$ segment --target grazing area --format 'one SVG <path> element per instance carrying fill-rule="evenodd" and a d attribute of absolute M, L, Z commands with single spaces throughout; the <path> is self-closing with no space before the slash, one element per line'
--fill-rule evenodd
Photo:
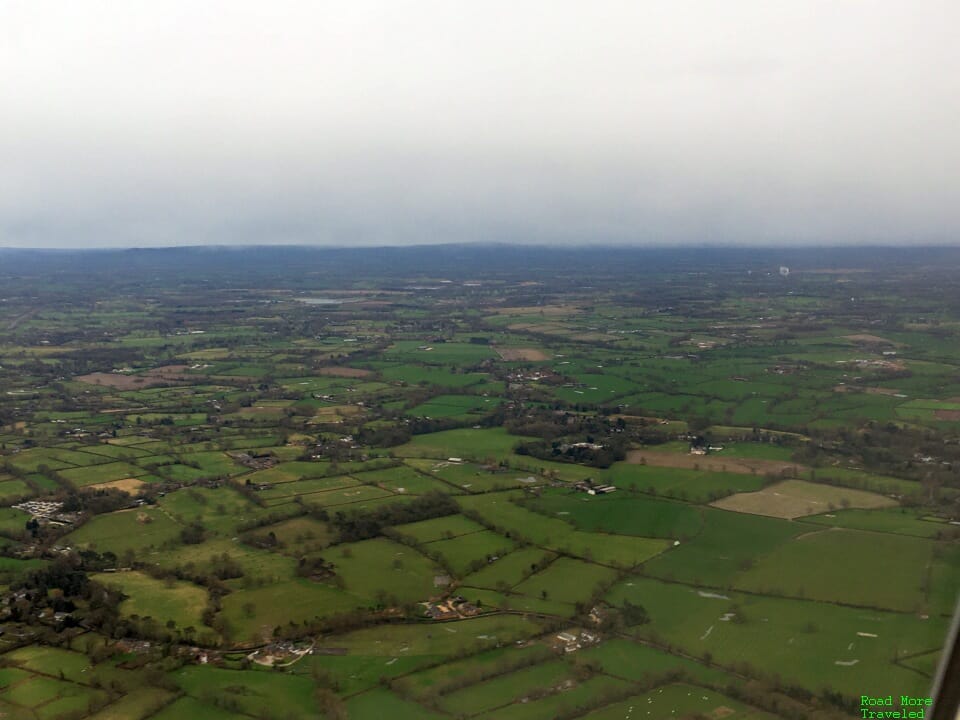
<path fill-rule="evenodd" d="M 712 505 L 719 508 L 741 512 L 790 519 L 819 513 L 840 508 L 858 508 L 871 509 L 897 507 L 896 501 L 871 492 L 821 485 L 799 480 L 789 480 L 772 485 L 754 493 L 740 493 L 715 501 Z"/>
<path fill-rule="evenodd" d="M 0 650 L 0 715 L 33 720 L 334 719 L 605 720 L 617 718 L 695 718 L 759 720 L 850 717 L 861 694 L 928 693 L 960 588 L 960 364 L 960 309 L 948 301 L 960 255 L 945 250 L 941 270 L 892 251 L 851 266 L 844 255 L 797 252 L 785 276 L 779 252 L 762 249 L 679 255 L 659 251 L 493 250 L 459 247 L 452 256 L 407 248 L 387 260 L 373 251 L 164 250 L 148 261 L 120 253 L 36 256 L 26 251 L 0 272 Z"/>

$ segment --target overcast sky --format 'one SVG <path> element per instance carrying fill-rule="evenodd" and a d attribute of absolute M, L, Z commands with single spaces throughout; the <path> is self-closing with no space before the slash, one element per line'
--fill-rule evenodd
<path fill-rule="evenodd" d="M 1 0 L 0 5 L 0 246 L 129 246 L 242 243 L 396 244 L 475 241 L 662 244 L 691 243 L 955 243 L 960 237 L 960 4 L 953 0 L 662 0 L 293 1 L 289 0 Z"/>

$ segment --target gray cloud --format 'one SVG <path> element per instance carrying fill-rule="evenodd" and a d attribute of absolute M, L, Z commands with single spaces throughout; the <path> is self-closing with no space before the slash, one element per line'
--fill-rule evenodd
<path fill-rule="evenodd" d="M 960 91 L 960 51 L 952 38 L 960 13 L 955 2 L 701 1 L 625 2 L 395 2 L 97 1 L 11 0 L 0 9 L 0 245 L 52 246 L 310 242 L 348 244 L 479 241 L 676 243 L 780 243 L 955 242 L 960 228 Z"/>

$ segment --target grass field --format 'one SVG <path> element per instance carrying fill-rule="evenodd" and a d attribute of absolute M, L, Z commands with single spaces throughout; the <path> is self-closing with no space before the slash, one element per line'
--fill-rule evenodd
<path fill-rule="evenodd" d="M 499 557 L 508 554 L 515 546 L 514 542 L 496 533 L 486 530 L 481 530 L 476 532 L 460 535 L 452 539 L 438 540 L 429 543 L 424 546 L 425 551 L 439 553 L 446 566 L 450 567 L 456 575 L 462 577 L 488 563 L 492 557 Z"/>
<path fill-rule="evenodd" d="M 512 537 L 523 538 L 546 549 L 555 550 L 600 563 L 630 567 L 644 562 L 668 548 L 668 542 L 663 540 L 571 531 L 568 524 L 562 521 L 546 517 L 521 507 L 510 501 L 510 496 L 506 494 L 463 497 L 459 501 L 464 508 L 479 513 L 486 521 L 511 533 Z"/>
<path fill-rule="evenodd" d="M 347 701 L 346 705 L 348 716 L 351 720 L 382 720 L 385 716 L 395 720 L 444 720 L 448 715 L 429 710 L 421 705 L 401 698 L 387 689 L 375 689 L 356 696 Z"/>
<path fill-rule="evenodd" d="M 572 604 L 587 601 L 597 590 L 610 584 L 615 580 L 617 573 L 612 569 L 583 562 L 572 558 L 559 557 L 544 570 L 533 575 L 513 588 L 515 592 L 545 599 L 551 599 Z M 576 578 L 575 582 L 571 582 L 571 578 Z"/>
<path fill-rule="evenodd" d="M 186 488 L 168 494 L 159 501 L 160 506 L 183 524 L 198 522 L 208 531 L 219 534 L 235 534 L 238 525 L 258 517 L 263 511 L 227 485 L 215 489 L 205 488 Z"/>
<path fill-rule="evenodd" d="M 904 508 L 891 508 L 887 509 L 865 510 L 854 509 L 840 510 L 831 513 L 821 514 L 805 517 L 802 521 L 814 524 L 880 532 L 885 532 L 929 538 L 934 538 L 945 530 L 944 524 L 922 519 L 924 513 Z"/>
<path fill-rule="evenodd" d="M 752 475 L 727 472 L 711 472 L 691 469 L 632 465 L 625 463 L 617 463 L 596 479 L 622 487 L 635 489 L 643 492 L 697 502 L 709 502 L 734 493 L 759 490 L 765 484 L 762 474 Z"/>
<path fill-rule="evenodd" d="M 525 547 L 516 550 L 485 566 L 476 572 L 469 575 L 463 579 L 464 585 L 483 588 L 495 589 L 502 586 L 512 587 L 520 582 L 527 576 L 533 573 L 533 564 L 545 565 L 555 558 L 555 554 L 537 547 Z"/>
<path fill-rule="evenodd" d="M 266 641 L 272 637 L 275 627 L 285 625 L 291 622 L 300 623 L 347 612 L 364 605 L 355 596 L 325 584 L 298 578 L 291 580 L 248 589 L 236 590 L 223 598 L 222 616 L 230 628 L 232 638 L 236 641 Z"/>
<path fill-rule="evenodd" d="M 733 720 L 774 720 L 776 716 L 751 707 L 709 689 L 682 683 L 673 683 L 607 706 L 582 716 L 583 720 L 619 720 L 633 716 L 646 717 L 648 713 L 660 718 L 677 717 L 721 717 Z"/>
<path fill-rule="evenodd" d="M 152 618 L 161 627 L 170 619 L 182 630 L 191 626 L 200 634 L 204 629 L 201 618 L 202 610 L 206 604 L 207 596 L 205 589 L 192 584 L 180 581 L 161 581 L 136 571 L 92 575 L 92 579 L 105 585 L 118 588 L 128 597 L 121 605 L 121 612 L 128 617 Z"/>
<path fill-rule="evenodd" d="M 514 703 L 477 716 L 486 720 L 540 720 L 544 718 L 561 716 L 580 708 L 586 708 L 604 704 L 605 700 L 615 693 L 623 693 L 630 687 L 628 683 L 603 675 L 597 675 L 575 685 L 571 688 L 556 692 L 537 699 L 531 699 L 525 703 Z"/>
<path fill-rule="evenodd" d="M 652 647 L 623 639 L 615 638 L 604 641 L 599 645 L 586 648 L 579 652 L 578 658 L 598 662 L 604 673 L 634 682 L 646 682 L 653 678 L 662 677 L 670 673 L 681 672 L 693 680 L 722 686 L 735 681 L 735 677 L 716 669 L 683 657 L 672 655 Z"/>
<path fill-rule="evenodd" d="M 440 491 L 449 492 L 453 489 L 447 484 L 421 473 L 410 467 L 404 466 L 354 474 L 357 480 L 363 483 L 374 483 L 391 492 L 403 494 L 422 494 L 433 491 Z"/>
<path fill-rule="evenodd" d="M 392 449 L 394 454 L 400 457 L 425 457 L 443 459 L 450 457 L 458 457 L 472 460 L 483 461 L 488 458 L 505 459 L 511 456 L 514 446 L 531 438 L 510 435 L 502 427 L 492 429 L 458 429 L 416 436 L 411 442 Z"/>
<path fill-rule="evenodd" d="M 120 556 L 129 551 L 139 552 L 151 547 L 156 548 L 178 539 L 183 527 L 158 508 L 147 507 L 135 510 L 124 510 L 98 516 L 67 536 L 68 542 L 77 546 L 95 549 L 99 552 L 111 551 Z"/>
<path fill-rule="evenodd" d="M 487 677 L 499 674 L 506 670 L 548 660 L 554 657 L 545 644 L 531 644 L 521 647 L 504 647 L 486 651 L 466 658 L 440 664 L 436 666 L 410 675 L 402 679 L 399 684 L 405 694 L 409 694 L 419 699 L 444 695 L 457 688 L 479 684 Z"/>
<path fill-rule="evenodd" d="M 146 470 L 126 462 L 118 461 L 85 467 L 78 467 L 60 471 L 60 475 L 77 487 L 81 487 L 93 484 L 118 480 L 130 477 L 135 477 L 145 474 Z"/>
<path fill-rule="evenodd" d="M 479 417 L 494 410 L 499 406 L 501 401 L 495 397 L 485 397 L 473 395 L 441 395 L 430 399 L 430 400 L 407 411 L 408 415 L 417 417 L 440 418 L 462 418 L 474 416 Z"/>
<path fill-rule="evenodd" d="M 133 690 L 93 715 L 90 720 L 143 720 L 152 715 L 167 704 L 174 697 L 172 692 L 158 688 L 148 687 L 140 687 Z"/>
<path fill-rule="evenodd" d="M 787 543 L 761 554 L 753 567 L 737 575 L 733 582 L 736 587 L 749 590 L 912 612 L 926 611 L 924 588 L 928 567 L 933 557 L 934 543 L 920 538 L 842 529 L 828 529 L 801 535 Z"/>
<path fill-rule="evenodd" d="M 695 536 L 701 530 L 703 522 L 699 510 L 686 504 L 618 493 L 610 495 L 591 496 L 583 493 L 549 489 L 528 506 L 541 514 L 569 521 L 579 530 L 650 537 L 683 538 Z"/>
<path fill-rule="evenodd" d="M 175 677 L 178 684 L 192 697 L 209 704 L 234 706 L 243 713 L 257 717 L 265 715 L 274 717 L 313 719 L 319 715 L 314 698 L 314 684 L 307 678 L 294 675 L 265 672 L 242 672 L 205 666 L 189 666 L 176 673 Z"/>
<path fill-rule="evenodd" d="M 517 702 L 522 702 L 535 692 L 541 692 L 560 686 L 572 677 L 572 667 L 559 659 L 530 666 L 444 695 L 440 701 L 441 708 L 453 715 L 462 714 L 473 715 L 493 710 Z"/>
<path fill-rule="evenodd" d="M 790 519 L 819 513 L 840 508 L 859 508 L 864 509 L 889 508 L 897 505 L 896 501 L 884 496 L 865 491 L 812 483 L 800 480 L 785 480 L 753 493 L 740 493 L 720 499 L 712 504 L 718 508 L 747 513 Z"/>
<path fill-rule="evenodd" d="M 762 555 L 787 542 L 804 531 L 804 527 L 786 521 L 706 508 L 703 510 L 704 528 L 695 538 L 648 562 L 644 569 L 653 576 L 721 587 L 728 585 L 741 570 L 748 567 Z"/>
<path fill-rule="evenodd" d="M 345 590 L 356 597 L 358 605 L 372 604 L 380 597 L 391 597 L 398 603 L 423 601 L 436 592 L 433 582 L 436 569 L 432 561 L 408 547 L 383 538 L 377 538 L 360 542 L 339 545 L 323 555 L 327 560 L 334 563 L 336 574 L 343 579 Z"/>
<path fill-rule="evenodd" d="M 461 515 L 451 515 L 438 518 L 395 526 L 396 531 L 421 543 L 429 543 L 443 539 L 447 539 L 484 530 L 483 526 Z"/>
<path fill-rule="evenodd" d="M 749 662 L 755 672 L 778 674 L 816 693 L 829 686 L 856 698 L 862 693 L 884 694 L 887 687 L 904 688 L 902 692 L 924 693 L 930 680 L 890 662 L 895 652 L 909 654 L 925 652 L 941 643 L 947 620 L 938 618 L 922 619 L 915 615 L 845 607 L 813 601 L 778 599 L 727 591 L 708 591 L 685 585 L 664 583 L 649 579 L 631 578 L 616 586 L 607 597 L 615 606 L 628 599 L 645 607 L 652 622 L 634 629 L 640 636 L 655 636 L 698 658 L 708 651 L 722 665 Z M 732 611 L 740 620 L 720 620 Z M 856 664 L 838 665 L 836 661 L 846 663 L 857 660 Z M 861 637 L 858 631 L 877 637 Z"/>

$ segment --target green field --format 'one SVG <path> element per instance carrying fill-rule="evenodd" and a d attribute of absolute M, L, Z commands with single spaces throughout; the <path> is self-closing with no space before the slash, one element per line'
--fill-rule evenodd
<path fill-rule="evenodd" d="M 206 593 L 203 588 L 185 582 L 173 580 L 169 581 L 155 579 L 140 572 L 129 571 L 95 575 L 91 578 L 107 586 L 119 588 L 127 597 L 120 609 L 127 617 L 138 616 L 143 619 L 152 618 L 157 625 L 162 626 L 172 620 L 181 631 L 191 626 L 198 634 L 204 631 L 201 614 L 206 601 Z"/>
<path fill-rule="evenodd" d="M 299 232 L 296 217 L 264 247 L 62 251 L 0 250 L 0 718 L 16 720 L 284 720 L 301 718 L 391 720 L 825 720 L 856 715 L 859 695 L 928 694 L 960 592 L 960 306 L 956 301 L 960 248 L 646 248 L 448 244 L 436 222 L 415 247 L 349 248 L 281 245 Z M 495 224 L 474 231 L 493 240 L 511 233 Z M 591 496 L 585 481 L 616 490 Z"/>
<path fill-rule="evenodd" d="M 713 509 L 703 508 L 704 528 L 696 537 L 646 564 L 647 572 L 658 577 L 714 586 L 727 586 L 739 572 L 755 563 L 760 557 L 805 531 L 803 526 L 786 521 Z"/>
<path fill-rule="evenodd" d="M 137 552 L 150 548 L 158 549 L 165 544 L 175 541 L 180 536 L 181 526 L 158 508 L 142 508 L 138 510 L 125 510 L 99 516 L 69 535 L 68 541 L 81 547 L 85 546 L 95 549 L 99 552 L 111 551 L 120 556 L 129 551 Z"/>
<path fill-rule="evenodd" d="M 689 538 L 698 534 L 702 528 L 703 521 L 699 510 L 686 504 L 627 495 L 623 493 L 597 496 L 560 490 L 550 490 L 528 506 L 542 514 L 568 521 L 579 530 L 649 537 L 678 538 Z"/>
<path fill-rule="evenodd" d="M 626 599 L 645 608 L 652 622 L 634 629 L 640 637 L 659 637 L 696 658 L 709 652 L 714 661 L 727 666 L 748 662 L 755 672 L 785 676 L 815 692 L 829 686 L 855 697 L 862 693 L 882 693 L 884 687 L 896 686 L 918 693 L 924 692 L 930 680 L 891 663 L 894 652 L 906 655 L 925 651 L 941 642 L 946 620 L 932 617 L 925 621 L 914 615 L 851 608 L 807 600 L 791 600 L 704 589 L 635 577 L 620 584 L 607 596 L 616 606 Z M 732 611 L 738 619 L 720 620 Z M 755 663 L 758 656 L 764 659 L 762 667 Z M 860 637 L 858 631 L 877 637 Z"/>
<path fill-rule="evenodd" d="M 753 567 L 737 575 L 732 584 L 738 588 L 777 595 L 785 595 L 911 612 L 925 612 L 924 585 L 928 567 L 933 557 L 933 544 L 925 539 L 842 529 L 836 529 L 805 534 L 760 556 Z M 832 559 L 828 565 L 822 561 L 825 557 Z M 791 568 L 790 573 L 784 573 L 783 568 Z"/>
<path fill-rule="evenodd" d="M 479 570 L 483 565 L 509 553 L 516 546 L 511 540 L 489 530 L 480 530 L 475 532 L 460 535 L 451 539 L 437 540 L 424 545 L 424 550 L 429 553 L 438 553 L 445 565 L 453 570 L 455 574 L 461 577 L 472 571 Z"/>

